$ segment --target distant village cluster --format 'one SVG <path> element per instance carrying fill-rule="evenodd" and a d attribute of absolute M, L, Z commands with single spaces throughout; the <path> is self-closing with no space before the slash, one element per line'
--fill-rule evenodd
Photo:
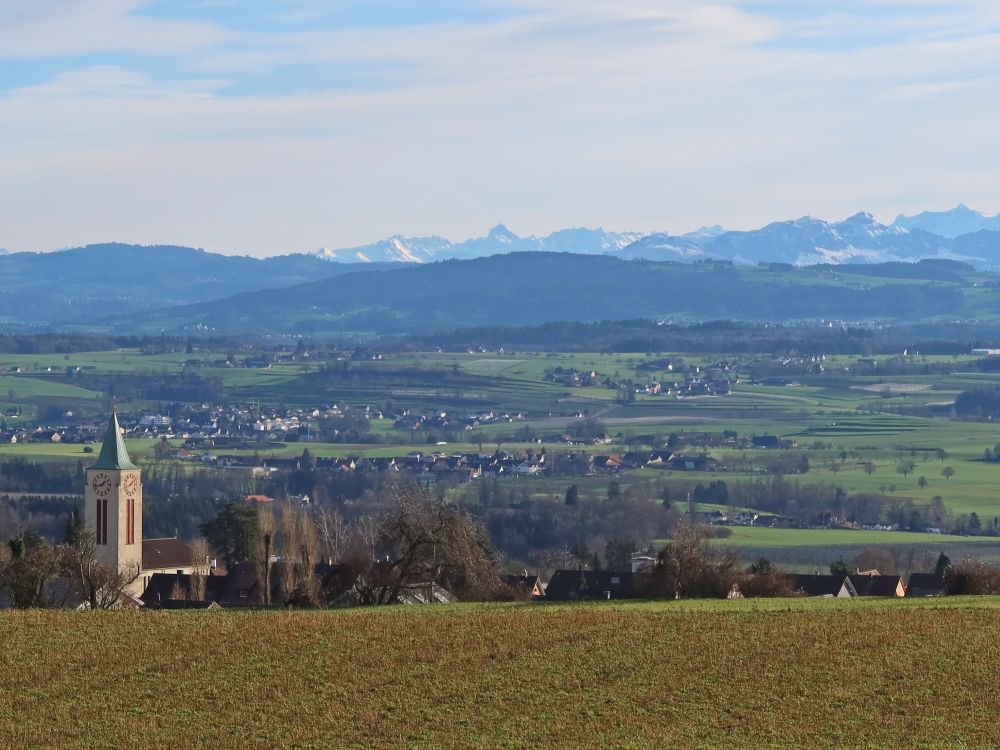
<path fill-rule="evenodd" d="M 488 410 L 462 417 L 452 417 L 446 413 L 418 414 L 409 409 L 388 413 L 374 406 L 348 407 L 325 405 L 310 408 L 204 405 L 182 405 L 175 414 L 139 413 L 121 416 L 122 431 L 129 439 L 182 440 L 181 447 L 167 446 L 157 456 L 233 468 L 295 468 L 299 459 L 274 457 L 268 453 L 285 442 L 308 443 L 337 436 L 323 433 L 316 425 L 348 416 L 366 422 L 389 419 L 396 430 L 458 429 L 469 430 L 488 424 L 510 424 L 524 421 L 525 414 Z M 680 471 L 717 471 L 724 468 L 720 461 L 704 452 L 714 447 L 788 448 L 796 444 L 769 436 L 738 437 L 735 433 L 694 433 L 685 436 L 684 446 L 698 452 L 688 453 L 673 449 L 603 453 L 584 451 L 547 454 L 543 446 L 536 451 L 511 452 L 499 449 L 488 451 L 408 451 L 396 456 L 373 458 L 348 455 L 337 458 L 317 458 L 316 468 L 358 471 L 406 470 L 427 483 L 443 478 L 466 482 L 480 477 L 537 476 L 549 473 L 558 462 L 562 473 L 571 475 L 613 473 L 646 467 Z M 103 419 L 77 419 L 72 412 L 66 412 L 63 425 L 18 426 L 15 412 L 0 421 L 0 443 L 51 443 L 93 445 L 104 429 Z M 612 444 L 613 438 L 605 432 L 585 439 L 568 432 L 555 432 L 537 439 L 537 443 L 571 446 Z M 234 450 L 257 452 L 255 456 L 228 452 Z M 586 415 L 577 411 L 573 416 L 583 421 Z"/>
<path fill-rule="evenodd" d="M 669 396 L 679 398 L 697 396 L 720 396 L 729 394 L 731 385 L 740 382 L 736 377 L 736 361 L 720 361 L 704 366 L 685 363 L 681 360 L 654 360 L 643 363 L 636 368 L 637 372 L 664 372 L 672 377 L 653 378 L 644 382 L 627 381 L 593 370 L 580 370 L 576 368 L 559 366 L 546 370 L 545 377 L 548 382 L 557 383 L 571 388 L 596 387 L 625 390 L 634 395 Z"/>
<path fill-rule="evenodd" d="M 257 444 L 267 441 L 290 440 L 307 442 L 310 438 L 310 423 L 315 420 L 342 416 L 342 412 L 336 405 L 313 409 L 268 409 L 219 405 L 183 405 L 175 416 L 157 413 L 135 414 L 122 417 L 122 426 L 129 438 L 137 439 L 178 438 L 195 441 L 232 441 L 251 440 Z M 16 443 L 21 442 L 92 443 L 101 436 L 104 419 L 77 419 L 71 410 L 63 415 L 66 424 L 19 428 L 13 419 L 0 422 L 0 442 Z M 367 407 L 359 411 L 366 419 L 382 415 Z M 17 410 L 11 410 L 7 417 L 17 418 Z"/>

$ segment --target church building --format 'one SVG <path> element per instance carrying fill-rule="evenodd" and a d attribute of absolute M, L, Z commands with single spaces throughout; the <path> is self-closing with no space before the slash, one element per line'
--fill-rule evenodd
<path fill-rule="evenodd" d="M 122 571 L 137 571 L 141 574 L 131 588 L 129 593 L 140 594 L 154 573 L 190 573 L 194 570 L 190 547 L 176 538 L 143 539 L 143 492 L 141 470 L 130 460 L 116 413 L 113 409 L 98 460 L 86 470 L 85 505 L 84 517 L 87 528 L 95 535 L 97 561 Z"/>

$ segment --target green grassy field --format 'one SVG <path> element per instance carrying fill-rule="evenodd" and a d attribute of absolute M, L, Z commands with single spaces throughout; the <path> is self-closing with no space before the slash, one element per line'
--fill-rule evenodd
<path fill-rule="evenodd" d="M 904 601 L 776 600 L 573 605 L 442 606 L 323 612 L 148 612 L 130 613 L 0 612 L 4 669 L 0 671 L 0 746 L 41 748 L 172 747 L 421 748 L 986 748 L 1000 745 L 1000 695 L 995 689 L 995 664 L 1000 655 L 1000 621 L 996 599 Z"/>
<path fill-rule="evenodd" d="M 974 540 L 970 537 L 939 534 L 900 532 L 886 532 L 845 529 L 794 529 L 743 527 L 729 527 L 732 532 L 732 536 L 717 540 L 719 544 L 730 544 L 740 547 L 798 547 L 852 545 L 878 545 L 949 544 L 967 544 Z"/>
<path fill-rule="evenodd" d="M 986 560 L 994 564 L 1000 563 L 1000 540 L 994 537 L 959 536 L 940 534 L 831 529 L 781 529 L 746 527 L 731 527 L 732 536 L 714 540 L 715 545 L 733 548 L 740 564 L 747 565 L 763 556 L 789 572 L 804 573 L 826 573 L 831 562 L 839 559 L 850 560 L 861 553 L 877 548 L 885 550 L 898 560 L 898 570 L 905 575 L 910 560 L 934 560 L 942 551 L 955 561 L 971 558 Z"/>
<path fill-rule="evenodd" d="M 387 353 L 384 360 L 328 363 L 329 372 L 320 373 L 321 362 L 275 364 L 271 369 L 213 366 L 226 352 L 149 354 L 127 349 L 62 355 L 0 355 L 0 367 L 22 367 L 21 374 L 0 376 L 0 409 L 23 408 L 22 415 L 8 417 L 9 426 L 31 425 L 54 406 L 94 414 L 106 409 L 107 400 L 93 374 L 178 373 L 192 356 L 203 364 L 195 370 L 202 377 L 220 379 L 228 401 L 307 407 L 327 403 L 405 407 L 424 413 L 443 410 L 458 415 L 488 411 L 524 413 L 528 419 L 452 430 L 445 445 L 437 445 L 444 435 L 427 436 L 393 428 L 391 419 L 372 422 L 370 431 L 377 442 L 357 444 L 309 444 L 315 456 L 387 456 L 415 451 L 524 450 L 539 446 L 513 438 L 524 427 L 551 439 L 573 429 L 578 411 L 600 419 L 614 439 L 612 446 L 546 444 L 547 451 L 623 452 L 631 447 L 643 451 L 669 435 L 732 430 L 742 436 L 769 434 L 796 441 L 811 463 L 809 473 L 788 480 L 840 486 L 845 492 L 877 494 L 923 506 L 937 496 L 955 513 L 976 513 L 986 527 L 1000 524 L 1000 464 L 981 461 L 984 450 L 1000 442 L 1000 424 L 885 412 L 951 400 L 962 388 L 1000 385 L 1000 374 L 976 372 L 973 357 L 877 357 L 882 368 L 906 363 L 917 375 L 847 375 L 841 370 L 858 357 L 832 356 L 826 360 L 827 373 L 792 377 L 788 386 L 752 384 L 741 378 L 729 396 L 686 398 L 639 395 L 633 402 L 617 403 L 615 390 L 602 387 L 575 388 L 546 380 L 546 371 L 559 367 L 642 383 L 674 376 L 657 369 L 668 359 L 704 366 L 727 357 L 687 352 L 637 354 L 528 352 L 497 353 L 409 352 Z M 760 481 L 761 471 L 733 469 L 742 462 L 763 462 L 772 455 L 765 451 L 724 448 L 710 451 L 731 468 L 712 475 L 646 470 L 624 474 L 618 479 L 625 487 L 652 479 L 669 482 Z M 868 544 L 838 532 L 821 538 L 783 529 L 767 540 L 739 539 L 735 542 L 765 549 Z M 0 457 L 17 456 L 47 461 L 88 459 L 81 446 L 41 444 L 0 445 Z M 540 498 L 559 501 L 573 477 L 554 480 L 513 480 Z M 581 488 L 599 495 L 611 477 L 580 478 Z M 289 443 L 262 454 L 288 457 L 302 452 L 301 444 Z M 160 408 L 157 402 L 125 401 L 119 405 L 124 412 Z M 129 446 L 139 458 L 150 455 L 152 443 L 141 441 Z M 916 467 L 905 476 L 897 471 L 898 463 L 912 456 Z M 951 372 L 922 372 L 922 366 L 951 365 Z M 65 378 L 66 367 L 84 367 L 80 378 Z M 947 465 L 956 473 L 948 480 L 940 473 Z M 948 453 L 944 462 L 936 458 L 938 448 Z M 885 543 L 894 543 L 897 537 L 883 535 Z M 911 534 L 906 543 L 922 544 Z M 885 393 L 865 389 L 889 387 Z"/>

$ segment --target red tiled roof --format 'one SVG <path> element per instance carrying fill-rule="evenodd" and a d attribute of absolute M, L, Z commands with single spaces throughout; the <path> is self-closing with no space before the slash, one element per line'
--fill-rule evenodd
<path fill-rule="evenodd" d="M 161 539 L 143 539 L 142 544 L 142 566 L 144 570 L 155 569 L 173 569 L 187 567 L 192 564 L 191 551 L 188 545 L 176 538 L 165 538 Z"/>

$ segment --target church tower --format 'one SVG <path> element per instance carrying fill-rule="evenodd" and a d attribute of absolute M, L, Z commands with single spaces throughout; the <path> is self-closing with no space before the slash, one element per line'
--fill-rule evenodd
<path fill-rule="evenodd" d="M 95 535 L 97 560 L 113 568 L 133 570 L 142 564 L 142 495 L 141 472 L 131 461 L 126 449 L 116 412 L 113 410 L 97 461 L 86 472 L 85 505 L 85 521 L 87 528 Z"/>

